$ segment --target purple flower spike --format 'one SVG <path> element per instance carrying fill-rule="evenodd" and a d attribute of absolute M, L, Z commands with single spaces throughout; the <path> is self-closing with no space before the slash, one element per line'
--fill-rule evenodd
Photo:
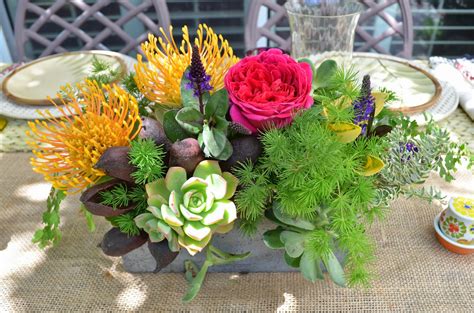
<path fill-rule="evenodd" d="M 192 57 L 190 71 L 186 74 L 186 78 L 191 82 L 185 86 L 189 89 L 194 89 L 194 96 L 201 97 L 204 92 L 210 91 L 214 88 L 210 84 L 211 77 L 208 75 L 206 73 L 200 57 L 199 51 L 197 46 L 195 44 L 192 51 Z"/>
<path fill-rule="evenodd" d="M 353 122 L 357 125 L 361 126 L 362 130 L 360 134 L 364 136 L 367 135 L 368 129 L 374 114 L 375 106 L 375 98 L 371 94 L 370 79 L 370 75 L 365 75 L 363 79 L 361 90 L 361 98 L 353 103 L 354 113 L 354 118 Z"/>

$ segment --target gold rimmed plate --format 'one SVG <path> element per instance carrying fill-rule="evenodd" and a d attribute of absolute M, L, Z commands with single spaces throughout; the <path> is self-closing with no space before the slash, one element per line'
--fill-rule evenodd
<path fill-rule="evenodd" d="M 92 50 L 86 51 L 68 52 L 49 56 L 38 59 L 19 67 L 13 71 L 3 80 L 2 91 L 7 98 L 19 104 L 30 105 L 52 105 L 48 97 L 57 103 L 56 99 L 56 95 L 61 86 L 68 84 L 73 85 L 82 81 L 87 77 L 91 75 L 91 65 L 94 57 L 109 64 L 112 69 L 120 73 L 119 77 L 122 77 L 127 71 L 126 65 L 119 53 L 108 51 Z"/>
<path fill-rule="evenodd" d="M 397 95 L 398 100 L 391 102 L 388 108 L 393 111 L 398 111 L 406 115 L 416 115 L 429 110 L 438 103 L 442 95 L 442 87 L 440 83 L 428 70 L 409 60 L 398 57 L 373 53 L 366 53 L 356 52 L 352 54 L 351 66 L 360 75 L 359 80 L 362 80 L 362 76 L 368 74 L 371 78 L 371 86 L 376 89 L 384 87 L 393 92 Z M 316 64 L 325 59 L 333 59 L 342 63 L 340 56 L 332 53 L 327 53 L 314 57 Z"/>
<path fill-rule="evenodd" d="M 396 93 L 399 99 L 393 102 L 389 106 L 390 110 L 401 112 L 406 115 L 411 115 L 424 112 L 433 107 L 440 99 L 442 92 L 442 87 L 439 81 L 425 69 L 408 60 L 397 57 L 370 53 L 354 53 L 352 63 L 360 75 L 370 74 L 373 87 L 384 87 Z"/>

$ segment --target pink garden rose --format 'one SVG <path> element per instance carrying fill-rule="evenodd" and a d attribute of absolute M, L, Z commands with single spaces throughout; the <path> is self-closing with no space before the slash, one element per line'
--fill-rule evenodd
<path fill-rule="evenodd" d="M 271 49 L 254 56 L 245 57 L 228 70 L 225 80 L 225 86 L 228 92 L 231 105 L 230 114 L 233 121 L 243 125 L 254 133 L 271 125 L 282 127 L 291 123 L 296 112 L 311 107 L 313 100 L 311 93 L 312 83 L 312 71 L 310 65 L 306 63 L 299 63 L 278 49 Z"/>

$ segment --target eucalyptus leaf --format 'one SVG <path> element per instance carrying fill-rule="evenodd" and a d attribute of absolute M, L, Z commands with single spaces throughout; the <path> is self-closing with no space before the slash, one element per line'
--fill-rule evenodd
<path fill-rule="evenodd" d="M 215 156 L 216 159 L 224 161 L 229 159 L 232 155 L 233 151 L 233 149 L 232 145 L 228 139 L 226 137 L 226 141 L 225 146 L 221 153 L 217 156 Z"/>
<path fill-rule="evenodd" d="M 224 117 L 227 113 L 229 106 L 228 93 L 226 89 L 220 89 L 210 96 L 210 97 L 204 108 L 204 114 L 207 119 L 209 119 L 213 116 L 217 116 Z"/>
<path fill-rule="evenodd" d="M 310 256 L 309 253 L 305 252 L 301 257 L 300 264 L 300 270 L 303 276 L 307 279 L 312 282 L 314 282 L 319 279 L 323 279 L 324 278 L 320 265 L 321 260 L 318 258 L 315 259 Z"/>
<path fill-rule="evenodd" d="M 263 240 L 266 246 L 271 249 L 283 249 L 284 247 L 284 243 L 280 240 L 280 235 L 283 230 L 283 228 L 281 227 L 275 228 L 277 229 L 266 231 L 263 235 Z"/>
<path fill-rule="evenodd" d="M 346 286 L 345 276 L 344 271 L 341 265 L 336 257 L 332 251 L 331 252 L 327 257 L 323 257 L 323 262 L 326 267 L 331 278 L 337 285 L 344 287 Z"/>
<path fill-rule="evenodd" d="M 214 119 L 215 124 L 214 126 L 215 128 L 224 132 L 227 133 L 227 131 L 229 123 L 226 118 L 218 116 L 215 116 Z"/>
<path fill-rule="evenodd" d="M 302 234 L 296 232 L 290 231 L 286 231 L 286 230 L 281 232 L 280 236 L 280 240 L 284 243 L 284 247 L 289 256 L 296 258 L 302 255 L 304 251 L 304 246 L 305 236 Z"/>
<path fill-rule="evenodd" d="M 286 227 L 287 225 L 279 220 L 280 219 L 277 219 L 273 211 L 274 210 L 265 210 L 264 214 L 267 219 L 278 225 Z"/>
<path fill-rule="evenodd" d="M 193 134 L 199 134 L 202 130 L 203 119 L 203 115 L 196 109 L 192 107 L 184 107 L 178 111 L 175 118 L 178 124 L 185 130 Z"/>
<path fill-rule="evenodd" d="M 186 78 L 187 73 L 191 70 L 189 66 L 184 72 L 182 77 L 181 80 L 180 88 L 181 96 L 181 100 L 183 107 L 189 107 L 199 109 L 199 102 L 198 98 L 194 95 L 194 88 L 190 89 L 188 88 L 188 84 L 192 82 Z"/>
<path fill-rule="evenodd" d="M 337 70 L 337 63 L 333 60 L 327 60 L 323 62 L 322 63 L 317 69 L 315 73 L 315 77 L 313 77 L 313 89 L 321 88 L 325 88 L 330 86 L 331 79 L 336 72 Z"/>
<path fill-rule="evenodd" d="M 169 140 L 174 143 L 175 142 L 190 137 L 190 134 L 183 129 L 182 128 L 178 123 L 176 120 L 176 115 L 178 111 L 176 110 L 170 110 L 165 113 L 163 117 L 163 127 L 166 135 Z"/>
<path fill-rule="evenodd" d="M 225 147 L 227 139 L 226 135 L 221 131 L 214 128 L 209 127 L 206 123 L 203 127 L 203 140 L 204 144 L 208 149 L 211 155 L 213 156 L 217 156 L 221 154 Z"/>
<path fill-rule="evenodd" d="M 309 230 L 314 230 L 315 226 L 310 222 L 301 218 L 295 218 L 291 217 L 287 214 L 283 213 L 281 209 L 281 205 L 277 202 L 275 201 L 273 204 L 273 211 L 276 218 L 285 224 L 297 227 L 302 229 Z"/>
<path fill-rule="evenodd" d="M 285 252 L 284 255 L 284 259 L 285 261 L 290 267 L 297 268 L 301 265 L 300 264 L 301 257 L 294 258 L 290 256 Z"/>

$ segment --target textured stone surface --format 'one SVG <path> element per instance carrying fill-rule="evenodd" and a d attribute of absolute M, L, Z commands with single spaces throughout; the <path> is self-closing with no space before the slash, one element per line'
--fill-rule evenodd
<path fill-rule="evenodd" d="M 228 234 L 214 234 L 212 244 L 223 251 L 233 253 L 244 253 L 250 250 L 251 254 L 247 259 L 227 265 L 214 266 L 209 269 L 210 272 L 285 272 L 296 270 L 288 266 L 283 259 L 284 250 L 275 250 L 267 248 L 262 239 L 263 233 L 267 230 L 277 227 L 269 221 L 263 222 L 255 236 L 250 238 L 242 234 L 237 226 Z M 125 269 L 130 272 L 152 272 L 157 264 L 148 250 L 147 244 L 123 256 L 123 264 Z M 177 258 L 160 272 L 183 272 L 184 268 L 183 264 L 185 260 L 190 258 L 199 265 L 203 263 L 205 258 L 204 253 L 200 253 L 192 258 L 184 249 L 183 248 Z"/>

